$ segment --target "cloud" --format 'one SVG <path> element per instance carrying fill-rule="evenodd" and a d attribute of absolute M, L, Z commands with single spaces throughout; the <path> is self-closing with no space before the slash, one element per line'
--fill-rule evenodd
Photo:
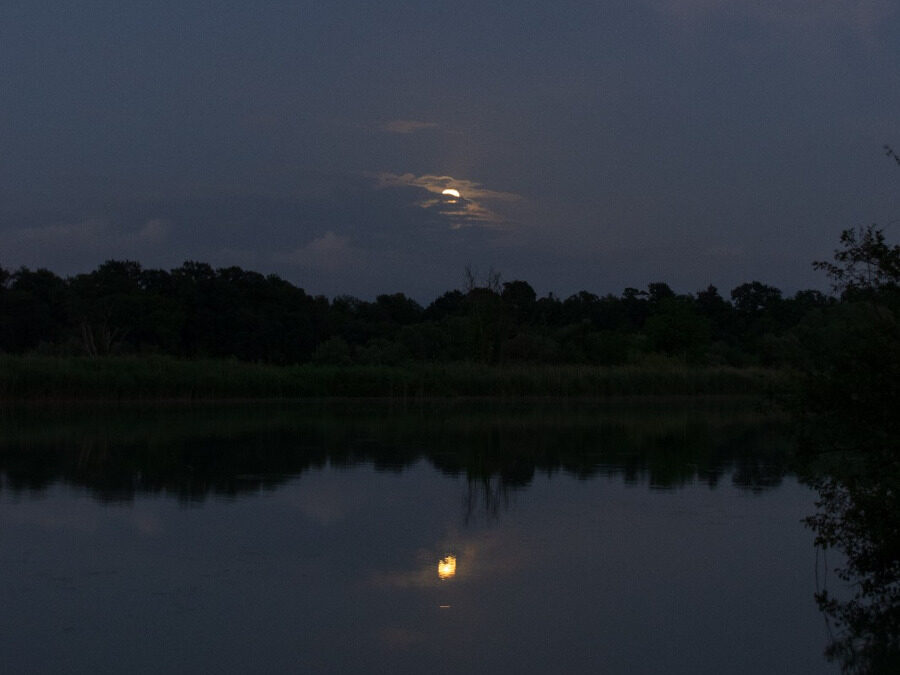
<path fill-rule="evenodd" d="M 520 201 L 522 197 L 514 193 L 491 190 L 476 182 L 444 175 L 425 175 L 417 176 L 411 173 L 397 174 L 384 172 L 376 175 L 377 186 L 382 189 L 399 188 L 417 188 L 424 193 L 414 204 L 437 218 L 446 220 L 453 230 L 468 226 L 479 226 L 497 228 L 512 225 L 511 219 L 501 214 L 502 205 Z M 442 194 L 449 189 L 456 190 L 460 196 Z"/>
<path fill-rule="evenodd" d="M 466 264 L 487 268 L 498 260 L 498 237 L 513 230 L 497 224 L 509 221 L 505 208 L 519 198 L 451 177 L 352 173 L 317 175 L 299 173 L 283 178 L 281 190 L 267 194 L 237 190 L 166 200 L 157 198 L 114 201 L 105 198 L 87 201 L 67 211 L 35 215 L 25 227 L 16 215 L 0 213 L 0 264 L 5 268 L 46 267 L 61 275 L 87 272 L 108 259 L 134 259 L 149 267 L 173 268 L 188 260 L 201 260 L 219 268 L 235 265 L 265 273 L 277 273 L 313 294 L 352 294 L 367 298 L 377 293 L 403 291 L 425 302 L 458 283 Z M 455 185 L 469 197 L 454 204 L 440 198 L 438 187 Z"/>
<path fill-rule="evenodd" d="M 714 245 L 706 248 L 703 252 L 706 256 L 713 258 L 730 259 L 738 259 L 746 255 L 745 248 L 740 246 L 718 245 Z"/>
<path fill-rule="evenodd" d="M 397 134 L 412 134 L 431 129 L 435 129 L 439 127 L 438 123 L 413 120 L 393 120 L 382 125 L 381 129 L 386 132 Z"/>
<path fill-rule="evenodd" d="M 317 255 L 325 255 L 334 254 L 346 250 L 349 242 L 349 238 L 336 235 L 336 234 L 328 230 L 323 236 L 313 240 L 303 249 Z"/>
<path fill-rule="evenodd" d="M 806 30 L 832 28 L 849 31 L 867 39 L 873 37 L 878 30 L 898 9 L 897 3 L 892 0 L 645 0 L 651 7 L 668 16 L 674 17 L 694 26 L 699 20 L 706 25 L 710 15 L 731 16 L 742 16 L 774 28 L 802 29 Z"/>
<path fill-rule="evenodd" d="M 17 241 L 23 243 L 51 244 L 60 247 L 73 247 L 90 249 L 99 248 L 106 248 L 110 246 L 130 248 L 139 245 L 159 243 L 165 239 L 170 225 L 162 219 L 150 219 L 139 228 L 131 231 L 119 231 L 106 220 L 89 220 L 73 223 L 58 223 L 41 226 L 8 230 L 2 233 L 4 241 Z"/>
<path fill-rule="evenodd" d="M 140 230 L 138 230 L 136 238 L 140 243 L 159 243 L 164 242 L 169 233 L 169 222 L 160 218 L 149 219 Z"/>
<path fill-rule="evenodd" d="M 122 228 L 107 219 L 90 219 L 74 222 L 56 223 L 30 227 L 0 230 L 0 248 L 9 258 L 31 266 L 48 266 L 59 260 L 70 260 L 79 256 L 90 256 L 96 258 L 143 258 L 147 252 L 159 250 L 169 237 L 171 225 L 166 219 L 150 218 L 138 227 Z"/>
<path fill-rule="evenodd" d="M 350 245 L 350 238 L 339 235 L 330 230 L 321 236 L 314 239 L 305 245 L 285 253 L 273 253 L 273 261 L 287 263 L 315 270 L 324 270 L 333 271 L 343 269 L 360 261 L 362 252 Z"/>

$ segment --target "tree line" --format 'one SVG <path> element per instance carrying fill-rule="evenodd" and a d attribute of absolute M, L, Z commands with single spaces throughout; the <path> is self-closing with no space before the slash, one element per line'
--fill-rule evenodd
<path fill-rule="evenodd" d="M 564 299 L 551 294 L 539 298 L 530 284 L 520 280 L 502 282 L 495 273 L 480 282 L 467 270 L 463 288 L 448 291 L 424 307 L 402 293 L 380 295 L 372 302 L 345 295 L 330 299 L 310 294 L 279 277 L 232 267 L 215 269 L 206 263 L 188 262 L 172 270 L 146 269 L 134 261 L 109 260 L 91 272 L 64 278 L 46 269 L 0 270 L 0 351 L 15 354 L 34 352 L 67 355 L 164 354 L 182 357 L 232 358 L 266 363 L 397 364 L 409 361 L 444 361 L 623 364 L 637 361 L 649 354 L 660 354 L 697 364 L 776 365 L 786 358 L 786 338 L 805 318 L 837 301 L 817 290 L 802 290 L 787 298 L 778 288 L 755 281 L 736 286 L 726 299 L 711 285 L 695 294 L 676 294 L 665 282 L 650 283 L 646 289 L 626 288 L 620 295 L 579 292 Z"/>

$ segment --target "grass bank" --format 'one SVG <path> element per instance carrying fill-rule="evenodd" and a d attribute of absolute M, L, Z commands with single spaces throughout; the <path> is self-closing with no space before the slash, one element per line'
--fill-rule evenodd
<path fill-rule="evenodd" d="M 224 360 L 186 360 L 160 356 L 91 358 L 2 355 L 0 359 L 0 401 L 45 400 L 113 400 L 303 398 L 308 397 L 448 397 L 471 396 L 515 397 L 529 396 L 588 397 L 648 395 L 655 396 L 765 394 L 781 388 L 786 378 L 780 372 L 758 368 L 702 367 L 660 362 L 629 366 L 529 365 L 492 366 L 465 363 L 413 364 L 395 367 L 379 366 L 276 366 Z"/>

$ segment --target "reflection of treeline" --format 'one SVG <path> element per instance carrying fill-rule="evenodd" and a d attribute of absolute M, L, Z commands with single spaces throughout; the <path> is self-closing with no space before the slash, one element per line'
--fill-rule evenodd
<path fill-rule="evenodd" d="M 714 487 L 725 475 L 741 486 L 760 490 L 778 483 L 786 470 L 787 455 L 777 421 L 752 412 L 705 405 L 691 408 L 671 404 L 657 409 L 598 403 L 567 404 L 535 403 L 503 408 L 465 403 L 456 406 L 400 407 L 370 402 L 340 406 L 318 403 L 302 406 L 220 407 L 101 411 L 83 408 L 51 413 L 21 412 L 3 417 L 0 439 L 0 472 L 4 489 L 38 490 L 58 482 L 84 486 L 103 499 L 128 499 L 139 493 L 165 492 L 191 500 L 211 494 L 234 495 L 275 487 L 310 468 L 368 463 L 382 470 L 400 470 L 424 459 L 443 472 L 475 480 L 496 479 L 510 487 L 528 485 L 536 472 L 565 472 L 582 477 L 604 474 L 621 476 L 625 481 L 669 488 L 699 481 Z"/>
<path fill-rule="evenodd" d="M 686 362 L 741 366 L 778 364 L 785 358 L 783 337 L 810 312 L 827 306 L 833 301 L 814 289 L 785 298 L 779 289 L 755 281 L 735 287 L 725 299 L 713 285 L 695 294 L 675 294 L 666 283 L 650 283 L 646 290 L 628 288 L 620 295 L 599 296 L 584 290 L 563 300 L 551 294 L 539 299 L 526 281 L 501 282 L 494 274 L 481 286 L 470 277 L 466 290 L 449 291 L 424 307 L 401 293 L 379 296 L 372 303 L 344 295 L 333 299 L 310 295 L 282 279 L 234 267 L 219 269 L 191 261 L 174 270 L 144 269 L 137 262 L 110 261 L 91 272 L 64 279 L 47 270 L 0 271 L 0 352 L 95 355 L 156 353 L 182 357 L 229 358 L 278 364 L 306 363 L 394 365 L 410 361 L 435 362 L 625 364 L 638 361 L 647 353 L 663 354 Z"/>
<path fill-rule="evenodd" d="M 897 463 L 859 462 L 859 458 L 844 457 L 844 464 L 810 480 L 819 493 L 818 512 L 806 522 L 816 532 L 816 543 L 825 548 L 835 548 L 843 553 L 844 563 L 836 572 L 838 583 L 826 580 L 817 590 L 816 601 L 836 630 L 826 652 L 830 660 L 838 661 L 846 673 L 900 673 L 900 471 Z"/>

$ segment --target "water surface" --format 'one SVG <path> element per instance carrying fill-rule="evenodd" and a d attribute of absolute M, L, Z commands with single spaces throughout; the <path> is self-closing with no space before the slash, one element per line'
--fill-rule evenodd
<path fill-rule="evenodd" d="M 744 405 L 718 403 L 544 402 L 512 404 L 313 403 L 290 406 L 229 406 L 5 411 L 0 448 L 0 669 L 4 672 L 312 671 L 337 672 L 824 672 L 830 667 L 822 655 L 829 634 L 815 604 L 816 552 L 801 519 L 814 511 L 815 495 L 789 472 L 789 448 L 779 422 Z"/>

